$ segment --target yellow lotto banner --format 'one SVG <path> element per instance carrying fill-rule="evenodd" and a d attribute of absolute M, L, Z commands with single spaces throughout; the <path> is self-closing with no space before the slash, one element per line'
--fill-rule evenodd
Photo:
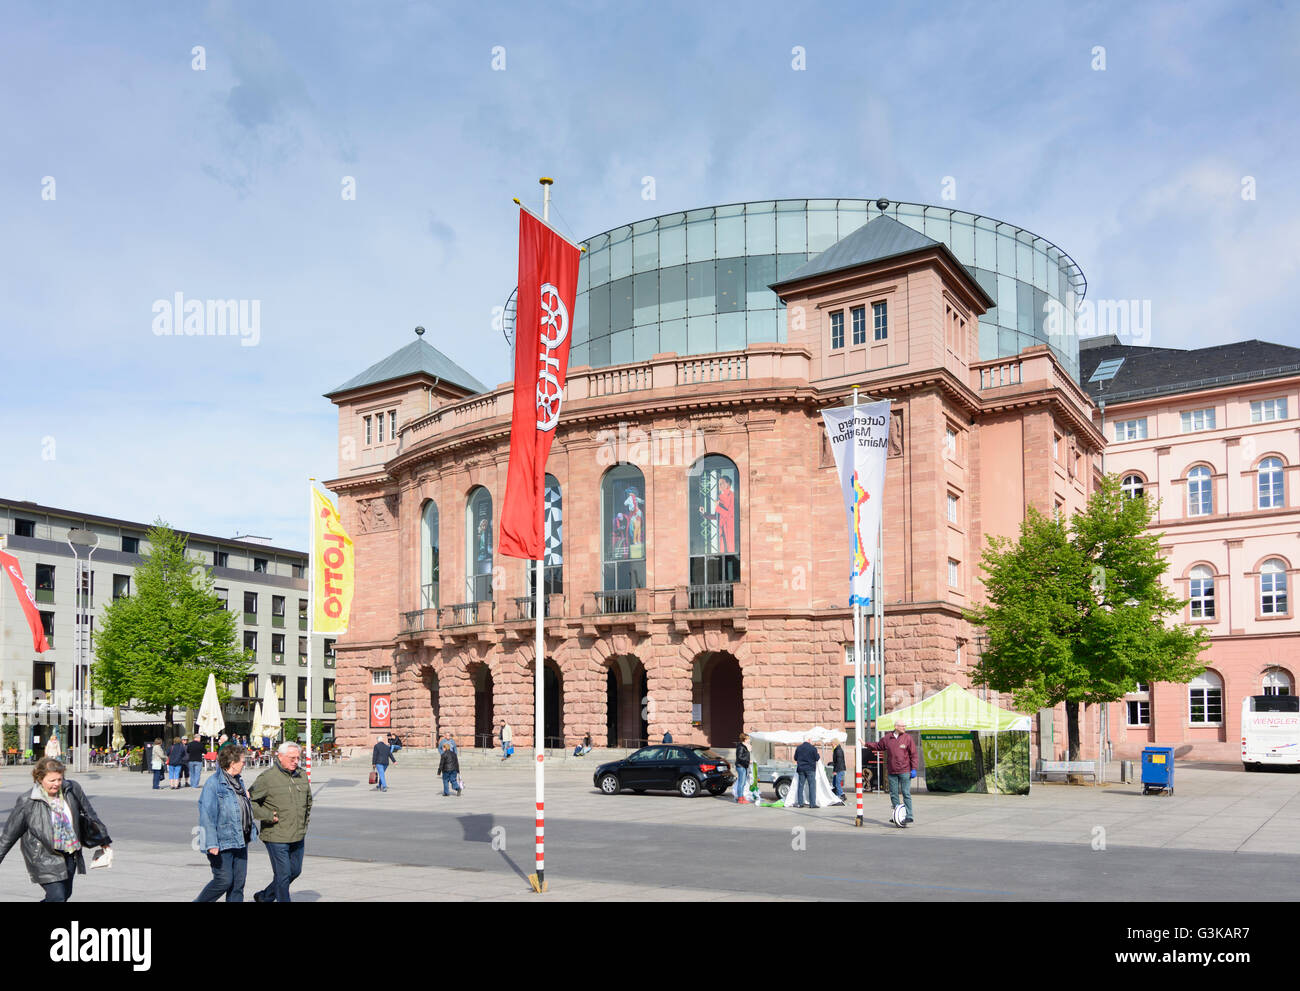
<path fill-rule="evenodd" d="M 313 517 L 311 565 L 313 569 L 313 632 L 328 633 L 346 633 L 355 582 L 355 553 L 353 543 L 341 523 L 340 517 L 334 505 L 312 486 Z"/>

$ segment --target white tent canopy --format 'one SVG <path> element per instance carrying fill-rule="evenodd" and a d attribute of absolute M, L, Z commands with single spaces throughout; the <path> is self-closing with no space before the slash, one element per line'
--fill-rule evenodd
<path fill-rule="evenodd" d="M 815 745 L 820 746 L 835 743 L 844 743 L 847 739 L 847 732 L 840 730 L 833 730 L 818 726 L 805 731 L 783 731 L 753 732 L 749 735 L 754 739 L 778 744 L 797 745 L 809 740 Z"/>

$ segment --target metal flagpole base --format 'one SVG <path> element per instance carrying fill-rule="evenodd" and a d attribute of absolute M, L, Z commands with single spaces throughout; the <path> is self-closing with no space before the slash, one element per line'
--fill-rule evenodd
<path fill-rule="evenodd" d="M 530 885 L 535 893 L 545 893 L 549 890 L 544 878 L 544 871 L 536 874 L 531 874 L 528 876 Z"/>

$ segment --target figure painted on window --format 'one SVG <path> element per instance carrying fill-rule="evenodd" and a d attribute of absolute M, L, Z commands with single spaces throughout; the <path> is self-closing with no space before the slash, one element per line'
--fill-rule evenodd
<path fill-rule="evenodd" d="M 699 506 L 699 512 L 704 518 L 706 553 L 732 554 L 736 552 L 735 539 L 735 495 L 731 479 L 725 474 L 705 472 L 701 481 L 701 493 L 703 504 Z M 708 485 L 711 479 L 716 483 L 712 486 Z"/>
<path fill-rule="evenodd" d="M 484 516 L 479 519 L 477 523 L 475 546 L 476 570 L 478 574 L 492 574 L 492 539 L 490 521 Z"/>
<path fill-rule="evenodd" d="M 620 526 L 624 533 L 626 552 L 623 556 L 628 559 L 643 559 L 645 555 L 645 501 L 635 486 L 628 486 L 625 491 L 625 497 L 622 504 L 624 510 L 615 517 L 615 540 L 619 540 Z"/>

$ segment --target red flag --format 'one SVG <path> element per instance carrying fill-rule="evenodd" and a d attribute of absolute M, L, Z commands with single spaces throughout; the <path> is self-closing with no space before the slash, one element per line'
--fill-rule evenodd
<path fill-rule="evenodd" d="M 0 565 L 9 577 L 33 635 L 34 650 L 39 654 L 47 651 L 51 648 L 44 633 L 40 615 L 32 593 L 22 576 L 17 558 L 7 553 L 0 552 Z"/>
<path fill-rule="evenodd" d="M 521 209 L 512 428 L 506 489 L 501 514 L 499 552 L 506 556 L 539 560 L 544 554 L 543 514 L 545 465 L 558 421 L 569 359 L 571 316 L 574 308 L 580 251 L 533 215 Z"/>

